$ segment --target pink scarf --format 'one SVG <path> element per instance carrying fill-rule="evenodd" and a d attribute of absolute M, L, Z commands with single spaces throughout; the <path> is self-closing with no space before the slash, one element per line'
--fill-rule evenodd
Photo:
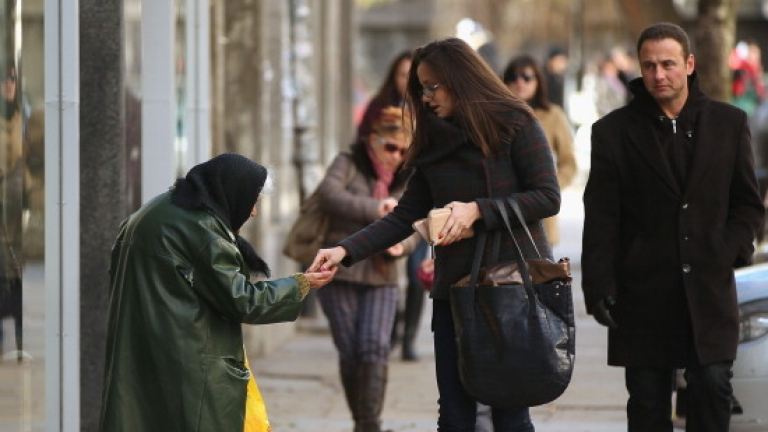
<path fill-rule="evenodd" d="M 390 197 L 389 189 L 394 177 L 394 171 L 391 171 L 382 165 L 378 160 L 369 143 L 366 148 L 369 158 L 371 161 L 377 176 L 372 195 L 372 197 L 382 199 Z"/>

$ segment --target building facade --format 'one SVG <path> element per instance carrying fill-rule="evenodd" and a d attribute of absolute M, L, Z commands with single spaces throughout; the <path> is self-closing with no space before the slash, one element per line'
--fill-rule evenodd
<path fill-rule="evenodd" d="M 261 217 L 246 225 L 244 233 L 269 260 L 276 274 L 288 274 L 298 269 L 280 254 L 284 234 L 297 213 L 300 197 L 312 189 L 339 146 L 351 137 L 350 93 L 352 0 L 293 0 L 289 1 L 209 0 L 144 1 L 140 0 L 4 0 L 0 5 L 0 58 L 3 62 L 0 149 L 0 360 L 0 431 L 97 431 L 99 418 L 107 309 L 109 253 L 120 222 L 148 199 L 164 191 L 193 165 L 222 152 L 239 152 L 271 168 L 276 188 L 261 202 Z M 294 330 L 291 323 L 247 330 L 248 354 L 258 355 Z"/>

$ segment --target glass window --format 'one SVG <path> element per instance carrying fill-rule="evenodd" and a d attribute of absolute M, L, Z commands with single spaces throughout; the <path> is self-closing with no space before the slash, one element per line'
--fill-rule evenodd
<path fill-rule="evenodd" d="M 142 110 L 141 77 L 141 43 L 142 39 L 141 26 L 141 0 L 124 0 L 125 36 L 125 84 L 124 88 L 125 96 L 124 125 L 126 173 L 126 214 L 134 213 L 142 204 L 141 196 L 142 191 L 141 174 Z"/>
<path fill-rule="evenodd" d="M 0 105 L 0 356 L 0 430 L 38 430 L 44 428 L 45 388 L 45 326 L 44 255 L 44 130 L 43 0 L 26 2 L 30 7 L 21 9 L 21 0 L 6 0 L 0 4 L 0 20 L 3 30 L 0 34 L 0 66 L 2 70 L 0 89 L 3 99 Z"/>

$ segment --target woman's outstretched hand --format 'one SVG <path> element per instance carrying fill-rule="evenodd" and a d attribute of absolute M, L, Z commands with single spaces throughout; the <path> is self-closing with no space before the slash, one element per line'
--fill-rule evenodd
<path fill-rule="evenodd" d="M 317 254 L 313 262 L 307 271 L 310 272 L 325 271 L 332 270 L 335 272 L 339 263 L 343 260 L 347 253 L 345 249 L 339 245 L 335 247 L 326 249 L 320 249 Z"/>

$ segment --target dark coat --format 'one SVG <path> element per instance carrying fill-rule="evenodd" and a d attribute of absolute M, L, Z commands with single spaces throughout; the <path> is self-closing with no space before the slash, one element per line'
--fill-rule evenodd
<path fill-rule="evenodd" d="M 470 141 L 462 130 L 454 124 L 433 116 L 429 117 L 430 147 L 412 163 L 415 170 L 398 205 L 393 212 L 339 243 L 349 252 L 342 264 L 350 265 L 402 240 L 413 233 L 412 222 L 425 217 L 432 208 L 442 207 L 453 201 L 478 202 L 482 217 L 475 225 L 475 230 L 486 229 L 494 231 L 504 229 L 504 224 L 492 198 L 512 198 L 517 201 L 533 235 L 535 243 L 543 257 L 551 258 L 551 251 L 540 220 L 559 212 L 560 196 L 551 149 L 538 122 L 529 112 L 510 113 L 509 121 L 517 132 L 514 139 L 505 141 L 500 151 L 492 157 L 485 158 L 479 148 Z M 448 299 L 450 285 L 469 273 L 477 236 L 436 248 L 435 278 L 431 296 L 437 299 Z M 515 234 L 526 257 L 535 257 L 535 252 L 523 229 L 517 224 Z M 514 260 L 511 240 L 507 235 L 501 246 L 500 260 Z"/>
<path fill-rule="evenodd" d="M 111 287 L 107 339 L 107 351 L 100 432 L 139 431 L 202 432 L 243 430 L 247 386 L 250 374 L 245 364 L 241 323 L 262 324 L 295 320 L 301 311 L 303 298 L 297 278 L 290 277 L 252 283 L 248 279 L 248 268 L 235 242 L 235 235 L 219 217 L 209 211 L 185 209 L 171 203 L 168 191 L 146 204 L 123 223 L 113 248 L 110 269 Z"/>
<path fill-rule="evenodd" d="M 584 196 L 585 214 L 582 257 L 583 287 L 587 311 L 591 313 L 596 301 L 610 294 L 618 300 L 612 311 L 619 328 L 609 331 L 608 363 L 617 366 L 644 367 L 683 367 L 698 359 L 703 364 L 735 359 L 738 334 L 738 314 L 733 268 L 748 262 L 753 252 L 753 241 L 764 212 L 755 176 L 746 115 L 743 111 L 707 97 L 700 91 L 695 74 L 689 78 L 689 97 L 674 125 L 663 113 L 638 78 L 630 85 L 635 96 L 630 104 L 607 115 L 593 125 L 591 170 Z M 674 177 L 661 142 L 676 133 L 672 140 L 689 139 L 693 148 L 687 175 L 682 187 Z"/>

